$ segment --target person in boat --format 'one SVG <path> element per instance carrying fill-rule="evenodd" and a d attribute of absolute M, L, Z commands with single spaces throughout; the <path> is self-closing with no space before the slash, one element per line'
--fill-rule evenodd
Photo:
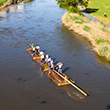
<path fill-rule="evenodd" d="M 45 56 L 45 62 L 48 63 L 49 55 L 47 53 Z"/>
<path fill-rule="evenodd" d="M 44 52 L 41 56 L 41 63 L 43 63 L 45 59 L 45 57 Z"/>
<path fill-rule="evenodd" d="M 32 54 L 34 57 L 35 53 L 35 47 L 33 47 L 33 54 Z"/>
<path fill-rule="evenodd" d="M 50 68 L 51 64 L 51 57 L 49 57 L 48 60 L 48 65 Z"/>
<path fill-rule="evenodd" d="M 35 46 L 37 55 L 39 55 L 40 51 L 40 48 L 37 44 L 36 47 Z"/>
<path fill-rule="evenodd" d="M 41 56 L 45 53 L 41 50 L 40 53 Z"/>
<path fill-rule="evenodd" d="M 51 60 L 52 62 L 50 66 L 49 76 L 51 73 L 55 73 L 53 72 L 54 68 L 53 60 Z"/>
<path fill-rule="evenodd" d="M 62 62 L 58 62 L 60 63 L 57 63 L 58 68 L 58 72 L 61 73 L 62 73 L 62 66 L 63 66 Z"/>

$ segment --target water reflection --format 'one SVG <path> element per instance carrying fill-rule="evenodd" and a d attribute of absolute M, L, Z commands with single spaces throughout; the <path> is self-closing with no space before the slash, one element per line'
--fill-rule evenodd
<path fill-rule="evenodd" d="M 1 10 L 0 11 L 0 16 L 5 15 L 8 13 L 12 13 L 16 11 L 16 10 L 21 11 L 23 12 L 24 8 L 24 4 L 19 4 L 17 5 L 12 5 L 5 8 Z"/>

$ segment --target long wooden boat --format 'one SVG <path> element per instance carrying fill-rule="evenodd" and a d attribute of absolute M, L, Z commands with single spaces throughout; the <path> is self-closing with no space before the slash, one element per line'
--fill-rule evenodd
<path fill-rule="evenodd" d="M 59 86 L 69 85 L 71 84 L 66 81 L 61 77 L 55 73 L 49 74 L 50 68 L 46 65 L 48 64 L 41 63 L 41 59 L 40 56 L 36 55 L 33 55 L 33 52 L 32 45 L 29 45 L 32 47 L 28 49 L 27 50 L 31 56 L 32 56 L 33 60 L 37 61 L 40 65 L 42 69 L 48 76 L 50 78 Z M 66 75 L 65 74 L 65 76 L 66 76 Z"/>
<path fill-rule="evenodd" d="M 59 86 L 71 85 L 72 86 L 80 92 L 85 96 L 89 95 L 83 90 L 75 84 L 75 82 L 64 73 L 60 73 L 55 70 L 50 74 L 49 73 L 50 69 L 47 64 L 41 63 L 41 57 L 38 55 L 33 55 L 33 45 L 30 44 L 31 48 L 27 49 L 28 53 L 30 54 L 33 59 L 33 60 L 37 61 L 40 65 L 43 71 L 47 74 L 50 79 L 51 79 Z"/>

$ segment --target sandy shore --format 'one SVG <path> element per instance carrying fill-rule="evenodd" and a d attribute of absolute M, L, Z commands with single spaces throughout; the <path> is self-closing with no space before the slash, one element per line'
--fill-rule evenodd
<path fill-rule="evenodd" d="M 93 50 L 100 56 L 105 57 L 109 62 L 110 60 L 110 29 L 109 29 L 102 24 L 98 22 L 89 20 L 87 18 L 74 13 L 68 13 L 68 12 L 64 14 L 62 18 L 62 24 L 68 27 L 68 29 L 73 31 L 78 34 L 88 39 L 89 43 L 90 41 L 93 47 Z"/>

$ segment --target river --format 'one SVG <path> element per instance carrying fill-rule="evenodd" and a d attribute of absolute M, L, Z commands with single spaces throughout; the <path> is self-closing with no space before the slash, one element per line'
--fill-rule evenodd
<path fill-rule="evenodd" d="M 34 1 L 26 4 L 16 5 L 9 7 L 7 13 L 0 14 L 0 110 L 109 110 L 110 108 L 110 64 L 104 59 L 100 57 L 92 51 L 91 45 L 83 38 L 70 31 L 64 26 L 62 26 L 61 19 L 66 10 L 60 9 L 55 0 L 34 0 Z M 63 67 L 63 72 L 64 72 L 73 79 L 75 80 L 76 84 L 86 91 L 89 95 L 86 99 L 77 91 L 73 87 L 69 86 L 59 87 L 52 81 L 49 78 L 46 74 L 41 71 L 40 66 L 37 62 L 33 61 L 26 49 L 30 48 L 29 43 L 38 44 L 44 52 L 49 54 L 54 60 L 55 64 L 60 61 L 64 64 Z"/>

